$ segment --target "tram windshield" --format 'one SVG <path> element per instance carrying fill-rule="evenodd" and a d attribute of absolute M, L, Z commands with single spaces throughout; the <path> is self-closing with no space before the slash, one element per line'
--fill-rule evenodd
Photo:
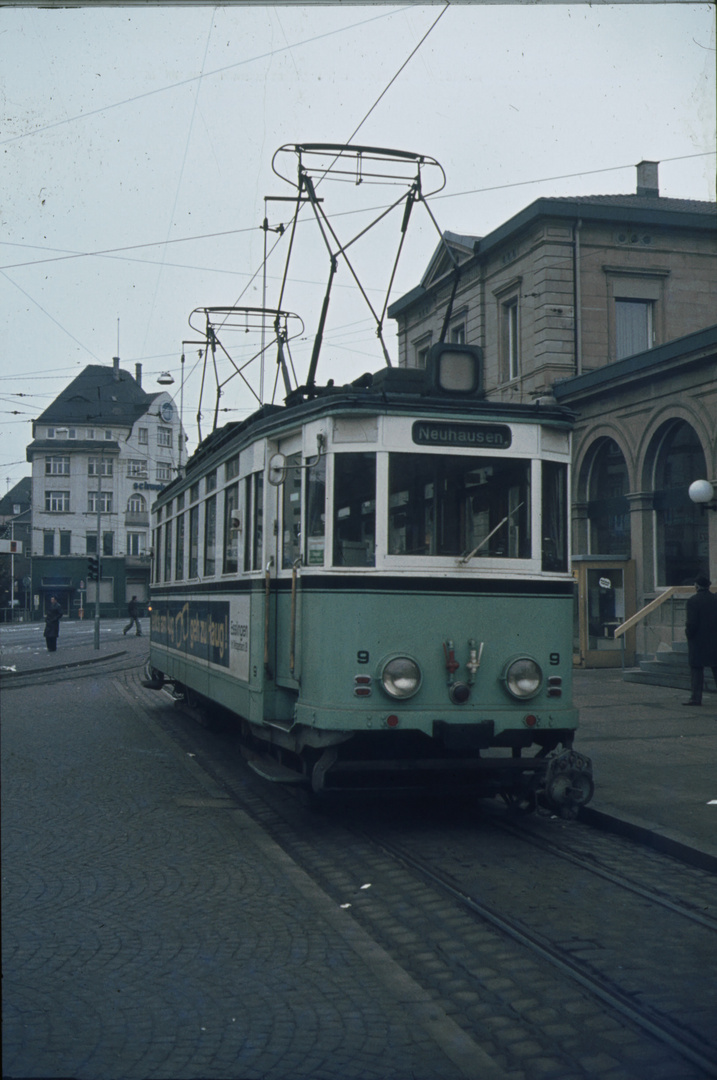
<path fill-rule="evenodd" d="M 531 555 L 530 520 L 530 461 L 518 459 L 392 453 L 389 460 L 389 521 L 388 554 L 414 556 L 458 556 L 470 554 L 475 558 L 488 557 L 529 559 Z"/>

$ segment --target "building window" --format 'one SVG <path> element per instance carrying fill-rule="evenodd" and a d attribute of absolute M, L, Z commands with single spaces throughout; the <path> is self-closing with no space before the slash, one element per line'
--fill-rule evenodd
<path fill-rule="evenodd" d="M 71 439 L 76 439 L 76 429 L 74 428 L 69 428 L 68 431 L 68 438 Z"/>
<path fill-rule="evenodd" d="M 165 427 L 158 427 L 157 438 L 158 446 L 163 447 L 172 447 L 172 429 Z"/>
<path fill-rule="evenodd" d="M 113 477 L 113 460 L 110 458 L 98 458 L 94 457 L 88 459 L 88 476 L 96 476 L 100 475 L 104 477 Z"/>
<path fill-rule="evenodd" d="M 147 477 L 147 461 L 143 459 L 127 459 L 127 477 Z"/>
<path fill-rule="evenodd" d="M 69 556 L 71 553 L 71 531 L 60 530 L 60 556 Z"/>
<path fill-rule="evenodd" d="M 140 427 L 138 430 L 138 441 L 140 445 L 148 445 L 148 428 Z"/>
<path fill-rule="evenodd" d="M 85 539 L 86 547 L 86 554 L 97 554 L 97 533 L 86 533 Z"/>
<path fill-rule="evenodd" d="M 101 513 L 109 513 L 113 512 L 113 494 L 110 492 L 100 492 L 99 509 Z M 88 493 L 88 512 L 97 512 L 98 506 L 97 492 L 92 491 Z"/>
<path fill-rule="evenodd" d="M 49 456 L 45 458 L 45 475 L 70 475 L 70 456 Z"/>
<path fill-rule="evenodd" d="M 422 369 L 426 368 L 432 341 L 432 335 L 430 334 L 425 336 L 415 343 L 414 348 L 415 364 L 416 368 Z"/>
<path fill-rule="evenodd" d="M 171 466 L 166 463 L 157 463 L 156 468 L 156 482 L 168 482 L 171 478 Z"/>
<path fill-rule="evenodd" d="M 55 535 L 54 530 L 43 530 L 43 554 L 47 556 L 54 556 L 54 541 Z"/>
<path fill-rule="evenodd" d="M 45 511 L 50 512 L 70 512 L 70 491 L 45 491 Z"/>
<path fill-rule="evenodd" d="M 653 320 L 654 304 L 653 300 L 615 298 L 616 356 L 617 360 L 642 352 L 652 347 L 654 339 L 653 332 Z"/>
<path fill-rule="evenodd" d="M 127 535 L 127 556 L 142 556 L 146 554 L 146 533 L 142 532 L 131 533 L 130 531 Z"/>
<path fill-rule="evenodd" d="M 655 511 L 656 559 L 656 585 L 661 586 L 691 584 L 699 573 L 706 573 L 709 565 L 708 542 L 708 531 L 703 511 L 689 499 L 688 488 L 692 481 L 707 474 L 705 456 L 697 434 L 686 421 L 673 421 L 664 430 L 655 461 L 653 506 Z"/>
<path fill-rule="evenodd" d="M 204 551 L 204 575 L 213 575 L 215 571 L 216 518 L 216 496 L 213 496 L 206 500 L 205 510 Z"/>
<path fill-rule="evenodd" d="M 52 426 L 47 428 L 46 437 L 49 439 L 54 439 L 55 437 L 55 430 Z"/>
<path fill-rule="evenodd" d="M 86 431 L 86 440 L 95 440 L 95 428 L 87 428 Z"/>
<path fill-rule="evenodd" d="M 610 438 L 603 438 L 598 446 L 591 466 L 588 486 L 589 550 L 591 554 L 607 556 L 628 556 L 631 550 L 629 501 L 626 496 L 629 489 L 627 465 L 618 444 Z"/>
<path fill-rule="evenodd" d="M 114 532 L 104 532 L 102 538 L 102 555 L 110 558 L 113 554 L 114 538 Z"/>
<path fill-rule="evenodd" d="M 466 338 L 465 323 L 461 323 L 451 327 L 450 336 L 450 342 L 453 344 L 465 344 Z"/>
<path fill-rule="evenodd" d="M 104 432 L 104 437 L 106 441 L 111 441 L 113 437 L 113 433 L 112 430 L 106 429 Z"/>
<path fill-rule="evenodd" d="M 146 502 L 143 496 L 139 494 L 135 494 L 129 497 L 127 508 L 127 512 L 131 514 L 145 514 L 147 511 Z"/>
<path fill-rule="evenodd" d="M 518 295 L 516 295 L 501 304 L 501 352 L 504 380 L 509 381 L 517 379 L 520 373 L 519 311 Z"/>

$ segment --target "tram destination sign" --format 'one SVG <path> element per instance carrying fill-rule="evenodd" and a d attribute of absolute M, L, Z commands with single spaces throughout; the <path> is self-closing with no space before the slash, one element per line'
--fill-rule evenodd
<path fill-rule="evenodd" d="M 415 444 L 447 447 L 452 446 L 459 448 L 478 448 L 507 449 L 511 446 L 512 436 L 511 429 L 506 425 L 493 425 L 466 423 L 455 423 L 426 420 L 413 422 L 412 429 L 412 439 Z"/>

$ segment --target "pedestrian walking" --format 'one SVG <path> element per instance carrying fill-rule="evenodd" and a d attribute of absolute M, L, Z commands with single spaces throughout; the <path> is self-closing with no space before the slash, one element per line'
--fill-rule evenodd
<path fill-rule="evenodd" d="M 128 605 L 128 612 L 130 619 L 129 624 L 123 629 L 123 633 L 125 636 L 134 624 L 136 627 L 136 636 L 142 636 L 141 626 L 139 620 L 140 607 L 137 601 L 137 597 L 133 595 Z"/>
<path fill-rule="evenodd" d="M 45 622 L 44 635 L 48 652 L 52 652 L 56 651 L 58 635 L 59 635 L 59 621 L 63 616 L 63 612 L 61 607 L 54 595 L 50 600 L 50 603 L 45 616 Z"/>
<path fill-rule="evenodd" d="M 691 672 L 691 697 L 684 704 L 690 706 L 701 706 L 702 700 L 705 667 L 710 667 L 717 685 L 717 596 L 710 592 L 710 581 L 705 575 L 699 575 L 695 582 L 696 593 L 687 600 L 685 631 L 688 643 L 688 655 Z"/>

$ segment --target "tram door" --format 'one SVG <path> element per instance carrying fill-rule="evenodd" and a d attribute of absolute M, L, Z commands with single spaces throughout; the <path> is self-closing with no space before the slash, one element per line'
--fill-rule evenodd
<path fill-rule="evenodd" d="M 575 556 L 573 560 L 573 571 L 577 579 L 577 598 L 575 614 L 574 664 L 585 667 L 608 667 L 633 666 L 635 658 L 635 630 L 629 631 L 621 638 L 615 639 L 615 630 L 636 612 L 634 560 L 628 559 L 602 559 L 598 556 Z"/>

